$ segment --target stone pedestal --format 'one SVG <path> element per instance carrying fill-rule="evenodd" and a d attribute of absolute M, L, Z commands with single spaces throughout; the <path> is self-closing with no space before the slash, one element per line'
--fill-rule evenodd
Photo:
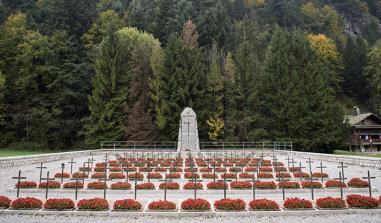
<path fill-rule="evenodd" d="M 199 150 L 199 141 L 197 123 L 196 114 L 193 110 L 193 109 L 188 107 L 184 109 L 185 110 L 181 113 L 181 117 L 179 125 L 178 141 L 178 145 L 177 150 L 179 152 L 187 152 L 185 151 L 198 152 Z"/>

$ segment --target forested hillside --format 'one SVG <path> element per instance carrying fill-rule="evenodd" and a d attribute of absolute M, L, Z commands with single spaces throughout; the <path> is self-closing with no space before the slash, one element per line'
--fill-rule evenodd
<path fill-rule="evenodd" d="M 381 114 L 381 0 L 121 0 L 0 0 L 0 147 L 20 146 L 56 149 L 95 148 L 101 140 L 176 140 L 180 113 L 187 105 L 197 112 L 201 141 L 214 141 L 292 140 L 297 149 L 308 151 L 328 151 L 340 145 L 347 130 L 343 122 L 343 114 L 354 105 L 362 105 L 366 110 Z"/>

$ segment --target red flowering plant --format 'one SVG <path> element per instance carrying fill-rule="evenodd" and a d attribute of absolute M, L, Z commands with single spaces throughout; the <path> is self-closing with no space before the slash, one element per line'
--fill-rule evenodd
<path fill-rule="evenodd" d="M 278 187 L 281 188 L 293 189 L 297 189 L 300 188 L 300 184 L 297 182 L 282 181 L 278 183 Z"/>
<path fill-rule="evenodd" d="M 184 178 L 189 179 L 191 179 L 196 178 L 196 179 L 200 178 L 200 175 L 196 173 L 194 173 L 188 172 L 184 174 Z"/>
<path fill-rule="evenodd" d="M 163 167 L 157 167 L 153 170 L 156 172 L 166 172 L 167 170 L 167 168 Z"/>
<path fill-rule="evenodd" d="M 248 173 L 244 172 L 245 173 L 240 173 L 239 176 L 240 178 L 247 179 L 252 179 L 253 178 L 253 174 Z"/>
<path fill-rule="evenodd" d="M 143 179 L 144 177 L 145 176 L 141 173 L 137 172 L 135 173 L 129 174 L 128 176 L 129 178 L 133 179 L 137 178 L 135 179 Z"/>
<path fill-rule="evenodd" d="M 294 177 L 303 178 L 310 178 L 310 174 L 309 174 L 305 172 L 296 172 L 292 175 L 294 175 Z"/>
<path fill-rule="evenodd" d="M 262 172 L 258 173 L 257 177 L 260 178 L 266 179 L 273 178 L 273 174 L 271 173 Z"/>
<path fill-rule="evenodd" d="M 359 178 L 353 178 L 348 182 L 348 186 L 351 187 L 358 188 L 367 187 L 369 186 L 368 182 L 363 180 Z"/>
<path fill-rule="evenodd" d="M 301 168 L 299 167 L 289 167 L 289 171 L 292 172 L 300 172 L 301 170 Z"/>
<path fill-rule="evenodd" d="M 203 184 L 198 182 L 198 183 L 195 184 L 194 182 L 189 182 L 187 183 L 183 186 L 184 191 L 185 190 L 195 189 L 194 188 L 196 184 L 197 189 L 203 189 Z"/>
<path fill-rule="evenodd" d="M 114 202 L 113 209 L 116 210 L 128 210 L 132 211 L 141 210 L 142 208 L 142 204 L 139 202 L 135 200 L 131 199 L 124 199 L 122 200 L 118 200 Z"/>
<path fill-rule="evenodd" d="M 56 173 L 54 176 L 54 178 L 70 178 L 71 174 L 70 176 L 70 173 L 64 172 L 65 173 L 59 172 L 61 173 Z"/>
<path fill-rule="evenodd" d="M 306 199 L 296 198 L 288 198 L 284 203 L 284 207 L 288 209 L 312 209 L 312 205 L 311 201 L 305 200 Z"/>
<path fill-rule="evenodd" d="M 343 187 L 347 187 L 347 185 L 345 183 L 338 180 L 330 180 L 326 182 L 325 181 L 325 186 L 328 188 L 332 188 Z"/>
<path fill-rule="evenodd" d="M 249 167 L 245 168 L 245 171 L 248 172 L 253 172 L 257 171 L 257 168 L 253 167 Z"/>
<path fill-rule="evenodd" d="M 0 196 L 0 209 L 4 209 L 9 208 L 10 204 L 11 204 L 11 200 L 7 197 L 4 196 Z"/>
<path fill-rule="evenodd" d="M 198 172 L 198 168 L 185 168 L 184 172 Z"/>
<path fill-rule="evenodd" d="M 274 170 L 272 168 L 268 167 L 263 167 L 258 170 L 261 172 L 271 172 Z"/>
<path fill-rule="evenodd" d="M 219 177 L 215 174 L 211 173 L 207 174 L 209 173 L 204 173 L 203 175 L 202 173 L 202 178 L 206 179 L 210 179 L 217 178 Z"/>
<path fill-rule="evenodd" d="M 225 198 L 227 199 L 216 200 L 214 204 L 214 207 L 219 210 L 232 211 L 241 211 L 245 210 L 246 204 L 243 200 L 239 199 L 233 199 Z"/>
<path fill-rule="evenodd" d="M 162 179 L 163 178 L 162 174 L 161 174 L 157 172 L 152 172 L 148 174 L 147 173 L 147 178 L 152 179 Z"/>
<path fill-rule="evenodd" d="M 17 198 L 17 199 L 12 201 L 11 203 L 11 207 L 14 209 L 39 209 L 41 208 L 43 204 L 42 201 L 36 198 L 28 197 L 24 198 Z"/>
<path fill-rule="evenodd" d="M 109 169 L 111 173 L 112 172 L 120 172 L 123 170 L 119 167 L 113 167 Z"/>
<path fill-rule="evenodd" d="M 139 172 L 149 172 L 149 168 L 147 167 L 140 167 L 139 170 Z"/>
<path fill-rule="evenodd" d="M 318 207 L 324 209 L 324 208 L 329 209 L 341 209 L 346 207 L 346 204 L 344 200 L 340 198 L 326 197 L 325 198 L 321 198 L 317 199 L 316 204 Z"/>
<path fill-rule="evenodd" d="M 313 174 L 312 172 L 312 177 L 319 178 L 327 178 L 330 176 L 328 174 L 323 172 L 324 173 L 320 172 L 314 172 Z"/>
<path fill-rule="evenodd" d="M 160 183 L 159 188 L 160 189 L 176 190 L 180 188 L 180 187 L 179 183 L 175 182 L 162 182 L 164 183 Z"/>
<path fill-rule="evenodd" d="M 203 173 L 207 172 L 211 172 L 214 170 L 211 168 L 200 168 L 200 172 L 204 172 Z"/>
<path fill-rule="evenodd" d="M 136 185 L 136 189 L 143 190 L 153 190 L 155 189 L 155 185 L 153 183 L 147 182 L 145 183 L 141 183 Z"/>
<path fill-rule="evenodd" d="M 94 170 L 96 172 L 104 172 L 105 171 L 105 167 L 95 167 Z"/>
<path fill-rule="evenodd" d="M 121 173 L 110 173 L 108 177 L 110 178 L 108 179 L 123 179 L 127 176 Z"/>
<path fill-rule="evenodd" d="M 278 173 L 276 174 L 276 178 L 283 178 L 281 177 L 286 178 L 291 178 L 291 175 L 289 173 L 281 172 L 282 173 Z"/>
<path fill-rule="evenodd" d="M 215 172 L 226 172 L 226 168 L 220 167 L 216 168 L 215 167 Z"/>
<path fill-rule="evenodd" d="M 189 198 L 181 203 L 181 209 L 189 211 L 206 211 L 211 209 L 211 205 L 210 204 L 207 200 L 203 199 L 195 199 Z"/>
<path fill-rule="evenodd" d="M 130 190 L 131 188 L 131 184 L 127 182 L 115 182 L 117 183 L 112 183 L 111 185 L 111 189 L 116 190 Z"/>
<path fill-rule="evenodd" d="M 309 181 L 305 181 L 301 183 L 302 187 L 305 188 L 313 188 L 311 187 L 316 188 L 322 188 L 322 184 L 320 182 L 312 181 L 313 182 Z"/>
<path fill-rule="evenodd" d="M 52 188 L 60 188 L 61 184 L 59 182 L 55 181 L 49 181 L 47 182 L 41 182 L 38 187 L 41 188 L 47 188 L 45 187 Z"/>
<path fill-rule="evenodd" d="M 274 201 L 266 199 L 257 199 L 249 202 L 249 206 L 251 210 L 279 210 L 279 205 Z"/>
<path fill-rule="evenodd" d="M 252 188 L 252 184 L 250 182 L 240 181 L 235 181 L 230 183 L 230 187 L 233 189 L 250 189 Z"/>
<path fill-rule="evenodd" d="M 176 208 L 176 204 L 173 202 L 165 200 L 160 200 L 158 201 L 154 201 L 149 204 L 148 207 L 149 210 L 154 210 L 158 211 L 163 210 L 175 210 Z"/>
<path fill-rule="evenodd" d="M 84 178 L 88 178 L 88 174 L 80 172 L 76 172 L 72 174 L 72 178 L 76 179 L 76 178 L 80 179 Z"/>
<path fill-rule="evenodd" d="M 102 182 L 91 182 L 87 184 L 87 188 L 90 189 L 105 189 L 105 188 L 107 189 L 108 187 L 106 183 Z"/>
<path fill-rule="evenodd" d="M 241 168 L 237 167 L 233 167 L 229 168 L 230 173 L 231 172 L 235 172 L 233 173 L 237 172 L 241 172 L 243 170 Z"/>
<path fill-rule="evenodd" d="M 178 173 L 169 173 L 168 175 L 167 173 L 167 178 L 172 179 L 177 179 L 181 178 L 181 175 Z"/>
<path fill-rule="evenodd" d="M 95 173 L 91 175 L 91 178 L 94 179 L 101 179 L 105 178 L 106 175 L 104 173 L 100 173 L 99 171 L 99 173 Z"/>
<path fill-rule="evenodd" d="M 83 188 L 84 186 L 85 185 L 81 182 L 67 182 L 63 184 L 63 188 Z"/>
<path fill-rule="evenodd" d="M 225 173 L 221 174 L 221 178 L 223 179 L 224 178 L 231 179 L 236 178 L 236 173 L 232 173 L 228 172 L 229 173 Z"/>
<path fill-rule="evenodd" d="M 37 187 L 37 183 L 36 183 L 32 181 L 21 181 L 21 182 L 16 184 L 15 187 L 18 188 L 35 188 Z"/>
<path fill-rule="evenodd" d="M 183 171 L 183 169 L 178 167 L 173 167 L 175 168 L 169 168 L 169 172 L 173 172 L 178 173 Z"/>
<path fill-rule="evenodd" d="M 219 181 L 215 181 L 217 182 L 210 182 L 207 184 L 207 188 L 213 190 L 217 190 L 224 189 L 225 185 L 226 187 L 227 188 L 228 188 L 227 184 L 224 184 L 226 183 Z"/>
<path fill-rule="evenodd" d="M 379 202 L 377 199 L 367 196 L 357 195 L 353 194 L 355 195 L 349 195 L 346 197 L 346 201 L 349 206 L 355 208 L 369 209 L 373 208 L 377 208 L 379 204 Z"/>
<path fill-rule="evenodd" d="M 106 163 L 104 162 L 100 163 L 96 163 L 95 166 L 98 167 L 105 167 L 106 165 Z"/>
<path fill-rule="evenodd" d="M 93 198 L 91 199 L 83 199 L 78 202 L 77 206 L 79 210 L 106 210 L 109 208 L 109 204 L 108 204 L 107 200 L 100 198 Z"/>
<path fill-rule="evenodd" d="M 287 169 L 284 167 L 274 167 L 274 171 L 277 172 L 287 172 Z"/>
<path fill-rule="evenodd" d="M 271 181 L 272 182 L 255 182 L 255 187 L 259 189 L 276 189 L 276 183 Z"/>
<path fill-rule="evenodd" d="M 92 171 L 92 168 L 90 167 L 79 167 L 79 171 L 90 172 Z"/>
<path fill-rule="evenodd" d="M 118 166 L 120 165 L 118 161 L 116 160 L 111 160 L 107 163 L 109 163 L 109 166 L 113 167 Z"/>
<path fill-rule="evenodd" d="M 282 162 L 277 161 L 279 162 L 277 162 L 276 160 L 274 163 L 273 161 L 273 166 L 284 166 L 284 163 Z"/>
<path fill-rule="evenodd" d="M 73 200 L 65 198 L 51 198 L 45 201 L 44 208 L 47 209 L 63 210 L 72 209 L 75 207 Z"/>

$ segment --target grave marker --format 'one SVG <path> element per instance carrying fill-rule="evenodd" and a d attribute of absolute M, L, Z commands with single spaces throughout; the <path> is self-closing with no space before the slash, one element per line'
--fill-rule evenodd
<path fill-rule="evenodd" d="M 22 177 L 21 175 L 21 171 L 20 169 L 17 177 L 12 177 L 12 179 L 17 179 L 17 181 L 18 181 L 16 185 L 17 193 L 17 198 L 19 197 L 20 185 L 19 187 L 21 179 L 26 179 L 26 177 Z"/>

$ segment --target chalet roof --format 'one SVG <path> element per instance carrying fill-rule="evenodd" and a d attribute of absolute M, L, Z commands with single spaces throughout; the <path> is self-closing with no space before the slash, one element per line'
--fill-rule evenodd
<path fill-rule="evenodd" d="M 360 123 L 361 122 L 371 116 L 372 116 L 377 119 L 381 122 L 381 120 L 378 116 L 373 113 L 362 113 L 364 114 L 354 115 L 349 115 L 345 116 L 345 121 L 349 121 L 347 122 L 352 126 L 359 125 Z"/>

